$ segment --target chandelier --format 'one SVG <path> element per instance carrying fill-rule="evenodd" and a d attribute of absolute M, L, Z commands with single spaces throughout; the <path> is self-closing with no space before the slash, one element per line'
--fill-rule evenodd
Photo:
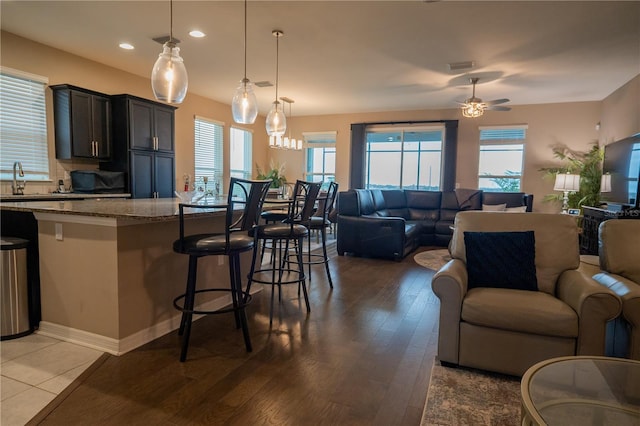
<path fill-rule="evenodd" d="M 281 101 L 289 106 L 289 117 L 288 136 L 270 136 L 269 145 L 272 148 L 292 150 L 302 150 L 302 139 L 296 139 L 291 136 L 291 120 L 292 116 L 291 109 L 291 104 L 295 102 L 294 100 L 287 97 L 279 97 Z"/>

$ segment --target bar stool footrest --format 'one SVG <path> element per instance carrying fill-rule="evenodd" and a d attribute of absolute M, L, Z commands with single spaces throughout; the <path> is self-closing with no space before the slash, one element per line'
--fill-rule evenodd
<path fill-rule="evenodd" d="M 173 305 L 175 309 L 184 313 L 199 314 L 204 315 L 228 313 L 244 309 L 251 302 L 252 298 L 251 294 L 245 291 L 237 291 L 229 289 L 201 289 L 195 291 L 195 294 L 211 292 L 224 292 L 231 293 L 235 292 L 239 296 L 237 306 L 234 307 L 232 303 L 230 307 L 226 307 L 211 311 L 195 310 L 190 310 L 186 309 L 182 306 L 178 305 L 178 301 L 182 300 L 186 297 L 186 293 L 176 297 L 173 301 Z"/>

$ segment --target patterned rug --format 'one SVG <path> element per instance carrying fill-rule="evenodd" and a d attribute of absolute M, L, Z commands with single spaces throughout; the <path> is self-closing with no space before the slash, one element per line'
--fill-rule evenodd
<path fill-rule="evenodd" d="M 418 264 L 428 269 L 436 271 L 446 264 L 451 258 L 448 249 L 438 249 L 436 250 L 430 250 L 421 252 L 416 254 L 413 259 Z"/>
<path fill-rule="evenodd" d="M 456 368 L 442 367 L 439 362 L 435 361 L 433 367 L 424 410 L 420 426 L 434 425 L 443 426 L 471 425 L 504 426 L 520 424 L 520 380 L 514 377 L 460 367 Z"/>

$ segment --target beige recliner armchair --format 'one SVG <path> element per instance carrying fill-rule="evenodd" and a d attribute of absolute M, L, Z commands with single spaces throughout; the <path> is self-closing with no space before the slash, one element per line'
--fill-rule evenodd
<path fill-rule="evenodd" d="M 627 353 L 620 354 L 640 361 L 640 220 L 608 220 L 600 224 L 599 231 L 599 255 L 601 272 L 593 276 L 593 279 L 610 289 L 622 299 L 622 314 L 609 330 L 616 335 L 620 334 L 624 346 L 629 348 Z M 617 335 L 611 337 L 619 341 Z"/>
<path fill-rule="evenodd" d="M 438 357 L 442 364 L 460 365 L 519 376 L 535 363 L 552 357 L 578 355 L 604 355 L 606 322 L 617 316 L 621 309 L 620 299 L 610 290 L 600 285 L 576 270 L 579 264 L 578 229 L 574 218 L 567 215 L 531 213 L 512 213 L 468 211 L 456 214 L 454 235 L 450 247 L 452 260 L 437 272 L 432 281 L 432 288 L 441 301 L 438 347 Z M 535 242 L 498 244 L 507 231 L 516 237 L 533 235 Z M 521 281 L 525 281 L 530 290 L 490 287 L 493 282 L 504 287 L 521 287 Z M 475 286 L 485 278 L 478 276 L 478 265 L 486 271 L 488 282 Z M 510 270 L 510 263 L 518 266 Z"/>

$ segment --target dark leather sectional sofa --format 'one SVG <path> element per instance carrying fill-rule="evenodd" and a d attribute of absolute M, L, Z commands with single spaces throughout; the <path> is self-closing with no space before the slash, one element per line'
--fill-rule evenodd
<path fill-rule="evenodd" d="M 347 253 L 400 260 L 420 245 L 447 246 L 452 236 L 452 226 L 457 212 L 463 210 L 482 210 L 483 205 L 494 205 L 505 204 L 509 208 L 525 206 L 528 212 L 532 211 L 533 195 L 520 192 L 516 193 L 496 193 L 470 189 L 459 189 L 449 192 L 409 190 L 375 190 L 355 189 L 338 193 L 338 220 L 337 251 L 340 256 Z"/>

